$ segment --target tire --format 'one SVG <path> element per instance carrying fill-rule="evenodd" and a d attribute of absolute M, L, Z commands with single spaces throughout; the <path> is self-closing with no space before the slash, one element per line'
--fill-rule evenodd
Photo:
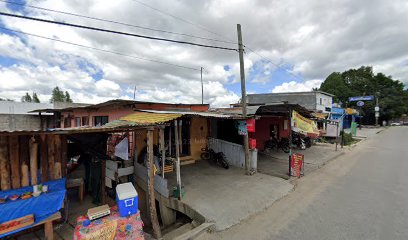
<path fill-rule="evenodd" d="M 201 153 L 200 157 L 202 158 L 200 159 L 206 160 L 210 160 L 211 156 L 209 152 L 203 152 L 204 153 Z"/>
<path fill-rule="evenodd" d="M 229 169 L 229 163 L 224 159 L 219 160 L 221 161 L 221 164 L 223 168 L 228 169 Z"/>

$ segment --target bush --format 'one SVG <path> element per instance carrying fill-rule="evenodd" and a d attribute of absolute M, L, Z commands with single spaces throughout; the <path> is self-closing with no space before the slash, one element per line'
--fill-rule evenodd
<path fill-rule="evenodd" d="M 344 145 L 350 145 L 354 143 L 354 140 L 351 133 L 347 133 L 343 132 L 341 133 L 344 135 L 343 140 Z"/>

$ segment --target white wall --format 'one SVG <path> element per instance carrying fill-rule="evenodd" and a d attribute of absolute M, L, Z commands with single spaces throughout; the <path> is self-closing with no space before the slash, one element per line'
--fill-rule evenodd
<path fill-rule="evenodd" d="M 316 93 L 316 110 L 318 111 L 322 111 L 324 113 L 328 113 L 330 112 L 326 111 L 326 107 L 331 108 L 332 106 L 332 97 L 321 93 Z"/>

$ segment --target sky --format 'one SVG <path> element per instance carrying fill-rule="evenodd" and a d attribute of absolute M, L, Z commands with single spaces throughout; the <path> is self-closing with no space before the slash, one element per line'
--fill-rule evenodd
<path fill-rule="evenodd" d="M 382 72 L 408 84 L 408 0 L 385 1 L 375 0 L 329 0 L 325 1 L 317 0 L 300 1 L 290 0 L 237 0 L 233 1 L 209 0 L 190 1 L 186 0 L 122 0 L 108 1 L 86 0 L 33 0 L 23 1 L 13 0 L 23 5 L 14 5 L 0 1 L 0 11 L 22 15 L 138 34 L 237 49 L 236 24 L 241 24 L 245 49 L 245 69 L 247 93 L 258 93 L 308 91 L 319 86 L 330 73 L 364 66 L 373 66 L 375 72 Z M 74 102 L 97 103 L 113 99 L 134 99 L 144 101 L 179 103 L 201 103 L 201 86 L 199 69 L 203 67 L 204 102 L 213 107 L 224 107 L 239 101 L 241 95 L 238 52 L 198 47 L 98 32 L 9 17 L 0 16 L 0 98 L 7 98 L 19 101 L 26 92 L 36 92 L 42 102 L 48 102 L 55 86 L 69 92 Z M 35 6 L 129 24 L 123 25 L 36 9 L 28 6 Z M 10 31 L 5 28 L 74 43 L 103 50 L 99 51 Z M 153 31 L 145 28 L 159 29 L 167 32 Z M 105 51 L 116 52 L 123 55 L 113 54 Z"/>

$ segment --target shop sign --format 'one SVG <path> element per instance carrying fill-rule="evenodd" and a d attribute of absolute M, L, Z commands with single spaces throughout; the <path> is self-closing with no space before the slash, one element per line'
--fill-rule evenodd
<path fill-rule="evenodd" d="M 358 101 L 369 101 L 374 100 L 374 96 L 370 95 L 371 96 L 359 96 L 349 97 L 349 102 Z"/>
<path fill-rule="evenodd" d="M 302 154 L 297 153 L 293 153 L 291 159 L 291 176 L 300 177 L 302 173 L 304 159 L 304 155 Z"/>
<path fill-rule="evenodd" d="M 238 134 L 241 135 L 246 135 L 248 134 L 246 121 L 239 121 L 237 122 Z"/>

